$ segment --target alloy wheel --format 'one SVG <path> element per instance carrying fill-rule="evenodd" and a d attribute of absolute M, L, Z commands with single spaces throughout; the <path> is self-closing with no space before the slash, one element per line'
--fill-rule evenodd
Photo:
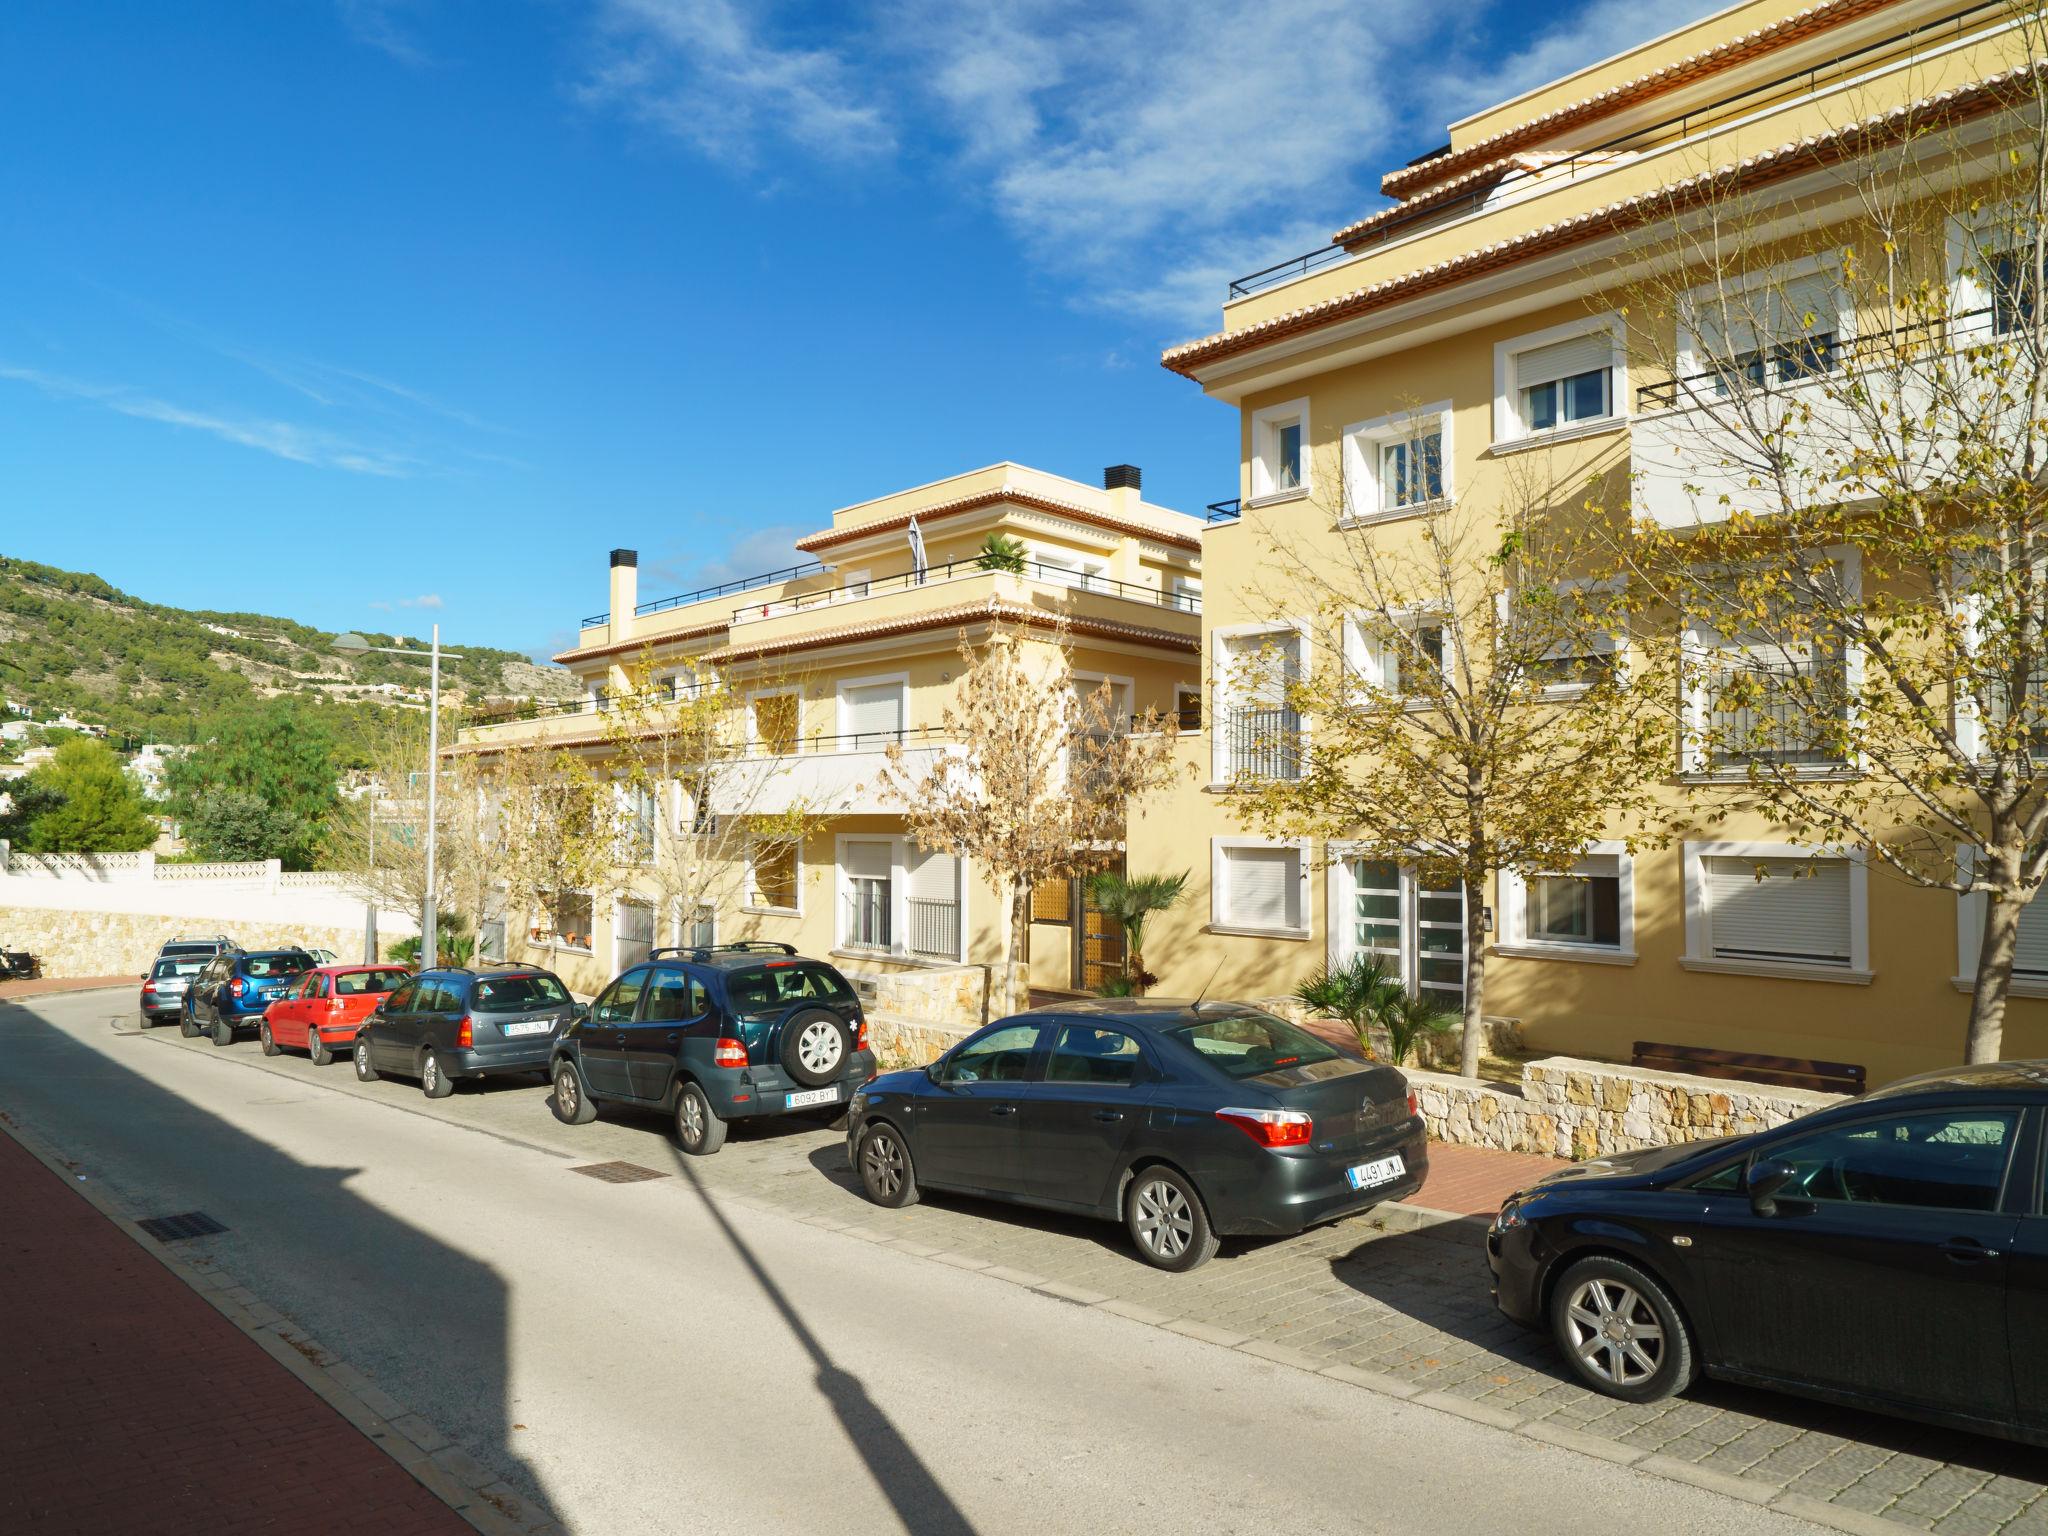
<path fill-rule="evenodd" d="M 573 1117 L 578 1108 L 578 1090 L 573 1070 L 566 1067 L 557 1075 L 555 1086 L 558 1104 L 565 1116 Z"/>
<path fill-rule="evenodd" d="M 437 1058 L 430 1053 L 426 1058 L 422 1071 L 422 1086 L 430 1095 L 438 1084 L 439 1070 Z"/>
<path fill-rule="evenodd" d="M 1164 1180 L 1155 1179 L 1141 1185 L 1135 1197 L 1133 1223 L 1138 1240 L 1156 1257 L 1169 1260 L 1177 1258 L 1187 1250 L 1194 1233 L 1194 1215 L 1189 1203 L 1178 1188 Z"/>
<path fill-rule="evenodd" d="M 821 1076 L 828 1075 L 837 1068 L 843 1053 L 840 1027 L 821 1019 L 810 1024 L 801 1032 L 798 1042 L 798 1057 L 807 1071 Z"/>
<path fill-rule="evenodd" d="M 904 1156 L 894 1137 L 884 1131 L 869 1137 L 863 1157 L 863 1173 L 871 1192 L 883 1198 L 893 1197 L 901 1187 L 904 1173 Z"/>
<path fill-rule="evenodd" d="M 1572 1293 L 1565 1312 L 1570 1346 L 1583 1367 L 1602 1380 L 1620 1387 L 1638 1387 L 1657 1374 L 1665 1358 L 1665 1332 L 1652 1305 L 1634 1287 L 1611 1277 L 1589 1278 Z"/>
<path fill-rule="evenodd" d="M 705 1131 L 703 1105 L 695 1094 L 685 1092 L 681 1097 L 678 1107 L 678 1124 L 681 1140 L 687 1148 L 701 1144 Z"/>

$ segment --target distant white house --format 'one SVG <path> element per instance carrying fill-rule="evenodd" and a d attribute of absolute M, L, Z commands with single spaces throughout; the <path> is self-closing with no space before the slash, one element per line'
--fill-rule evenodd
<path fill-rule="evenodd" d="M 166 778 L 169 761 L 189 754 L 195 749 L 190 745 L 158 743 L 144 743 L 128 763 L 129 771 L 141 782 L 145 795 L 151 799 L 160 800 L 166 797 Z"/>

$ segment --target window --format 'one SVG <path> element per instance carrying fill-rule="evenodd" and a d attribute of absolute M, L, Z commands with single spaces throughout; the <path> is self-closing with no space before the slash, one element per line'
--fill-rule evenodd
<path fill-rule="evenodd" d="M 1288 689 L 1302 677 L 1305 645 L 1299 631 L 1288 629 L 1217 635 L 1217 727 L 1212 740 L 1212 770 L 1215 782 L 1226 784 L 1242 778 L 1293 779 L 1300 774 L 1301 717 L 1288 700 Z"/>
<path fill-rule="evenodd" d="M 627 1024 L 632 1020 L 649 974 L 643 969 L 636 969 L 622 976 L 608 987 L 593 1004 L 590 1017 L 593 1024 Z"/>
<path fill-rule="evenodd" d="M 1251 481 L 1253 499 L 1292 495 L 1307 489 L 1310 481 L 1307 454 L 1308 401 L 1300 399 L 1253 412 Z"/>
<path fill-rule="evenodd" d="M 1383 510 L 1392 510 L 1438 499 L 1442 496 L 1442 437 L 1440 432 L 1431 432 L 1409 440 L 1384 444 L 1381 448 L 1380 492 Z"/>
<path fill-rule="evenodd" d="M 957 961 L 963 958 L 959 860 L 944 850 L 929 850 L 912 846 L 906 850 L 906 949 L 918 958 Z"/>
<path fill-rule="evenodd" d="M 1378 959 L 1410 989 L 1436 992 L 1454 1004 L 1462 1004 L 1466 961 L 1466 909 L 1462 886 L 1425 883 L 1414 869 L 1386 859 L 1340 856 L 1332 871 L 1332 952 L 1339 963 L 1360 952 Z"/>
<path fill-rule="evenodd" d="M 1426 695 L 1432 677 L 1440 687 L 1446 675 L 1447 625 L 1441 618 L 1416 614 L 1401 621 L 1398 633 L 1378 634 L 1369 631 L 1362 620 L 1354 619 L 1346 624 L 1347 665 L 1361 683 L 1393 695 L 1414 694 Z"/>
<path fill-rule="evenodd" d="M 886 841 L 846 841 L 840 847 L 842 893 L 841 944 L 850 947 L 884 950 L 891 948 L 893 928 L 893 843 Z"/>
<path fill-rule="evenodd" d="M 1834 369 L 1844 328 L 1838 274 L 1832 266 L 1816 270 L 1790 269 L 1694 290 L 1684 301 L 1682 370 L 1702 392 L 1726 397 L 1741 385 L 1756 389 L 1796 382 Z"/>
<path fill-rule="evenodd" d="M 1082 555 L 1069 550 L 1034 545 L 1029 548 L 1028 573 L 1048 580 L 1062 582 L 1086 589 L 1102 590 L 1105 586 L 1108 569 L 1107 563 L 1101 559 Z"/>
<path fill-rule="evenodd" d="M 589 951 L 592 945 L 593 901 L 588 893 L 567 892 L 557 894 L 549 902 L 534 936 L 540 941 L 560 947 Z"/>
<path fill-rule="evenodd" d="M 1109 1088 L 1129 1088 L 1137 1081 L 1141 1056 L 1136 1041 L 1122 1032 L 1081 1025 L 1066 1025 L 1059 1029 L 1045 1076 L 1048 1082 L 1076 1083 Z"/>
<path fill-rule="evenodd" d="M 1797 1171 L 1780 1195 L 1797 1199 L 1988 1213 L 1996 1211 L 2019 1121 L 2017 1110 L 1971 1108 L 1945 1112 L 1926 1112 L 1844 1123 L 1763 1154 L 1791 1165 Z"/>
<path fill-rule="evenodd" d="M 1249 1078 L 1276 1071 L 1337 1060 L 1339 1053 L 1323 1041 L 1282 1020 L 1262 1013 L 1240 1012 L 1207 1017 L 1198 1023 L 1173 1030 L 1171 1034 L 1232 1078 Z"/>
<path fill-rule="evenodd" d="M 701 981 L 685 972 L 673 971 L 657 971 L 652 978 L 643 1017 L 647 1023 L 684 1023 L 703 1017 L 709 1010 L 707 993 Z"/>
<path fill-rule="evenodd" d="M 1383 516 L 1405 515 L 1449 497 L 1450 402 L 1443 401 L 1344 428 L 1345 520 L 1369 520 Z"/>
<path fill-rule="evenodd" d="M 617 972 L 647 960 L 654 943 L 654 910 L 650 904 L 621 900 L 615 907 L 613 928 L 614 942 L 613 968 Z"/>
<path fill-rule="evenodd" d="M 692 948 L 709 947 L 716 942 L 715 909 L 708 903 L 697 906 L 693 916 L 686 917 L 678 904 L 676 928 L 679 947 Z"/>
<path fill-rule="evenodd" d="M 1304 850 L 1296 845 L 1262 845 L 1219 839 L 1215 844 L 1213 874 L 1214 896 L 1212 924 L 1218 928 L 1300 936 L 1306 935 L 1303 895 Z"/>
<path fill-rule="evenodd" d="M 1201 605 L 1202 582 L 1199 578 L 1182 575 L 1174 575 L 1168 585 L 1168 604 L 1185 612 L 1199 612 Z"/>
<path fill-rule="evenodd" d="M 2013 964 L 2011 988 L 2014 995 L 2048 996 L 2048 901 L 2037 897 L 2020 911 Z M 1957 985 L 1964 990 L 1973 989 L 1977 958 L 1981 947 L 1983 926 L 1990 897 L 1981 891 L 1958 895 L 1958 950 Z M 1959 873 L 1968 881 L 1978 857 L 1977 849 L 1963 848 L 1958 853 Z"/>
<path fill-rule="evenodd" d="M 834 968 L 812 961 L 774 961 L 756 970 L 729 973 L 726 979 L 726 992 L 735 1011 L 742 1019 L 757 1020 L 771 1017 L 799 1003 L 826 1003 L 844 1006 L 856 1001 L 848 982 Z"/>
<path fill-rule="evenodd" d="M 907 705 L 907 683 L 903 678 L 841 684 L 838 692 L 839 726 L 842 750 L 876 750 L 903 737 Z"/>
<path fill-rule="evenodd" d="M 1866 868 L 1860 855 L 1782 844 L 1689 843 L 1685 845 L 1687 968 L 1868 982 Z"/>
<path fill-rule="evenodd" d="M 800 707 L 800 697 L 794 691 L 770 694 L 756 695 L 752 701 L 752 720 L 754 737 L 764 751 L 772 755 L 791 755 L 798 751 Z"/>
<path fill-rule="evenodd" d="M 475 986 L 474 1007 L 478 1012 L 503 1013 L 564 1005 L 571 1001 L 566 991 L 555 977 L 545 974 L 521 974 L 479 980 Z"/>
<path fill-rule="evenodd" d="M 1022 1082 L 1028 1077 L 1032 1060 L 1037 1050 L 1042 1027 L 1034 1023 L 1002 1026 L 965 1043 L 946 1058 L 939 1074 L 941 1083 L 1004 1082 Z"/>
<path fill-rule="evenodd" d="M 651 788 L 641 785 L 621 785 L 617 790 L 623 833 L 620 850 L 622 862 L 633 864 L 650 864 L 654 860 L 656 815 L 654 794 Z"/>
<path fill-rule="evenodd" d="M 1177 730 L 1183 733 L 1199 733 L 1202 728 L 1202 693 L 1200 688 L 1192 685 L 1179 685 L 1174 690 L 1176 724 Z"/>
<path fill-rule="evenodd" d="M 2033 250 L 2007 251 L 1990 257 L 1987 263 L 1992 300 L 1993 334 L 2003 336 L 2033 325 L 2037 312 L 2037 275 Z"/>
<path fill-rule="evenodd" d="M 395 1014 L 409 1012 L 419 991 L 417 984 L 402 984 L 388 999 L 383 1006 L 385 1012 Z"/>
<path fill-rule="evenodd" d="M 799 852 L 795 842 L 749 846 L 749 883 L 748 906 L 792 912 L 799 910 L 800 895 Z"/>
<path fill-rule="evenodd" d="M 506 958 L 507 925 L 504 916 L 486 916 L 479 925 L 477 948 L 477 958 L 486 960 Z"/>
<path fill-rule="evenodd" d="M 1616 339 L 1623 334 L 1618 317 L 1610 317 L 1591 328 L 1580 322 L 1498 344 L 1495 350 L 1496 372 L 1495 435 L 1497 443 L 1613 418 L 1625 383 Z"/>
<path fill-rule="evenodd" d="M 343 973 L 335 978 L 336 994 L 344 996 L 387 993 L 402 985 L 407 973 L 398 969 L 381 969 L 373 971 Z M 484 984 L 479 984 L 479 998 L 483 993 Z"/>
<path fill-rule="evenodd" d="M 1505 870 L 1500 876 L 1502 952 L 1509 953 L 1531 952 L 1564 958 L 1633 960 L 1632 860 L 1622 844 L 1598 844 L 1568 870 L 1522 876 Z"/>

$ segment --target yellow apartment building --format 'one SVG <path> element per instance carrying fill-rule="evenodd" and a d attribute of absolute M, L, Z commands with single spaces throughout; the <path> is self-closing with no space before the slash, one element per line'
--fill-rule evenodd
<path fill-rule="evenodd" d="M 639 812 L 656 829 L 643 846 L 649 863 L 664 856 L 665 831 L 706 815 L 768 818 L 799 810 L 805 830 L 735 873 L 730 896 L 706 912 L 659 911 L 658 884 L 644 869 L 620 868 L 610 890 L 557 892 L 544 912 L 508 915 L 510 956 L 547 962 L 577 990 L 590 993 L 654 945 L 776 939 L 869 975 L 1005 960 L 1003 904 L 983 873 L 948 854 L 919 848 L 881 786 L 889 746 L 900 744 L 911 772 L 949 748 L 940 721 L 962 673 L 961 640 L 978 646 L 1000 625 L 1046 665 L 1063 636 L 1077 689 L 1111 688 L 1114 713 L 1127 718 L 1154 711 L 1194 731 L 1200 696 L 1201 519 L 1145 502 L 1136 466 L 1112 466 L 1095 486 L 1006 462 L 838 510 L 820 530 L 796 541 L 792 567 L 681 594 L 641 599 L 634 551 L 612 551 L 607 611 L 582 619 L 577 645 L 555 657 L 582 682 L 584 699 L 559 713 L 464 728 L 454 753 L 495 754 L 543 745 L 601 761 L 607 750 L 606 714 L 624 694 L 683 688 L 711 676 L 745 714 L 746 771 L 723 775 L 698 805 L 686 785 Z M 1073 891 L 1036 891 L 1031 960 L 1035 985 L 1080 989 L 1096 985 L 1121 958 L 1119 943 Z M 992 533 L 1021 545 L 1021 569 L 990 569 L 981 556 Z"/>
<path fill-rule="evenodd" d="M 1372 951 L 1399 967 L 1408 984 L 1459 999 L 1467 966 L 1463 894 L 1419 887 L 1412 870 L 1332 842 L 1260 839 L 1234 814 L 1233 795 L 1247 778 L 1294 771 L 1296 737 L 1315 728 L 1231 681 L 1235 659 L 1274 646 L 1305 666 L 1318 635 L 1274 587 L 1290 561 L 1335 559 L 1344 541 L 1407 541 L 1431 507 L 1500 508 L 1529 485 L 1630 487 L 1634 513 L 1676 526 L 1714 496 L 1723 471 L 1700 455 L 1685 397 L 1619 311 L 1707 171 L 1747 200 L 1760 239 L 1785 238 L 1855 216 L 1846 167 L 1861 153 L 1924 154 L 1931 178 L 1990 175 L 1993 145 L 2035 56 L 2013 6 L 1956 0 L 1751 0 L 1452 124 L 1446 147 L 1383 178 L 1393 203 L 1337 231 L 1327 247 L 1232 283 L 1216 333 L 1167 351 L 1163 364 L 1238 412 L 1242 467 L 1237 497 L 1213 508 L 1201 541 L 1208 578 L 1200 619 L 1208 730 L 1184 741 L 1185 787 L 1132 825 L 1127 856 L 1134 873 L 1192 871 L 1189 896 L 1148 931 L 1147 960 L 1167 994 L 1283 994 L 1322 963 Z M 1909 886 L 1851 851 L 1789 844 L 1782 830 L 1750 817 L 1631 856 L 1618 839 L 1597 842 L 1575 868 L 1491 883 L 1486 1012 L 1518 1021 L 1532 1051 L 1626 1059 L 1637 1040 L 1863 1064 L 1873 1082 L 1959 1060 L 1981 899 Z M 2026 917 L 2005 1054 L 2048 1056 L 2048 909 Z M 1880 317 L 1832 312 L 1826 257 L 1783 275 L 1815 306 L 1823 366 L 1839 366 L 1833 340 Z M 1926 138 L 1903 144 L 1886 131 L 1910 105 Z M 1683 777 L 1720 766 L 1673 762 L 1673 806 Z"/>

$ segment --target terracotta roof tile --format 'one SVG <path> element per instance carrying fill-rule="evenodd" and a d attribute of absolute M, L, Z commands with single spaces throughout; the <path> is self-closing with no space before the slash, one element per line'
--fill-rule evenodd
<path fill-rule="evenodd" d="M 602 645 L 573 649 L 554 655 L 552 660 L 560 664 L 591 660 L 643 650 L 651 646 L 660 646 L 722 633 L 730 626 L 724 620 L 680 630 L 656 632 Z"/>
<path fill-rule="evenodd" d="M 1099 619 L 1058 615 L 992 598 L 982 602 L 959 605 L 890 621 L 812 631 L 754 644 L 728 645 L 702 658 L 713 664 L 827 646 L 854 640 L 880 638 L 984 622 L 1013 623 L 1034 628 L 1053 629 L 1063 624 L 1071 633 L 1138 641 L 1167 648 L 1199 653 L 1200 640 L 1192 635 Z"/>
<path fill-rule="evenodd" d="M 1122 518 L 1008 485 L 867 523 L 817 533 L 795 541 L 795 548 L 812 553 L 876 534 L 906 528 L 913 516 L 923 523 L 1006 502 L 1053 513 L 1104 528 L 1185 549 L 1200 550 L 1199 536 L 1176 532 L 1133 519 Z"/>

